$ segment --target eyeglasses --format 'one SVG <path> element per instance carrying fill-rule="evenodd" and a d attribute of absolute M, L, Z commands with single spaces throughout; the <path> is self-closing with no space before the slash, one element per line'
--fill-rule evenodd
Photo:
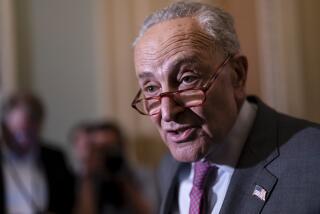
<path fill-rule="evenodd" d="M 206 98 L 206 93 L 210 87 L 222 72 L 224 67 L 232 57 L 232 55 L 228 55 L 224 61 L 217 67 L 216 72 L 212 74 L 206 83 L 202 86 L 198 88 L 194 89 L 188 89 L 180 90 L 172 92 L 164 92 L 157 96 L 140 98 L 142 93 L 141 88 L 138 92 L 131 104 L 132 107 L 137 110 L 140 114 L 144 115 L 148 115 L 150 116 L 155 115 L 159 113 L 161 109 L 161 101 L 162 97 L 169 97 L 173 99 L 177 104 L 185 108 L 195 107 L 200 106 L 205 102 Z"/>

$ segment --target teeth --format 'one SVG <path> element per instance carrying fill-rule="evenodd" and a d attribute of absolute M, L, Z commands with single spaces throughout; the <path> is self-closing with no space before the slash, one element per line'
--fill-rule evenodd
<path fill-rule="evenodd" d="M 176 130 L 168 131 L 174 134 L 180 134 L 184 132 L 186 130 L 184 129 L 179 129 L 181 130 Z"/>

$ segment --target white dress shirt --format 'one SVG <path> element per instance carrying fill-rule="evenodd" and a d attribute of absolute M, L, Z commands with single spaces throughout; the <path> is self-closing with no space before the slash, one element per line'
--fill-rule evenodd
<path fill-rule="evenodd" d="M 222 206 L 232 176 L 243 146 L 247 139 L 255 118 L 257 106 L 246 101 L 245 101 L 241 108 L 235 124 L 226 138 L 219 148 L 215 148 L 218 152 L 205 158 L 218 168 L 216 176 L 213 181 L 209 182 L 211 186 L 211 191 L 208 192 L 208 196 L 209 200 L 208 207 L 212 214 L 218 214 Z M 191 191 L 192 187 L 194 172 L 194 164 L 191 164 L 191 167 L 182 168 L 179 172 L 179 180 L 178 201 L 179 213 L 184 214 L 188 214 L 189 212 L 190 200 L 189 195 Z"/>
<path fill-rule="evenodd" d="M 47 195 L 47 188 L 44 174 L 36 159 L 38 158 L 35 151 L 22 157 L 18 156 L 3 145 L 2 149 L 2 153 L 3 159 L 2 164 L 4 179 L 5 198 L 6 204 L 6 209 L 8 213 L 31 214 L 35 213 L 39 211 L 43 211 L 47 205 L 48 196 Z M 35 206 L 32 204 L 35 203 Z"/>

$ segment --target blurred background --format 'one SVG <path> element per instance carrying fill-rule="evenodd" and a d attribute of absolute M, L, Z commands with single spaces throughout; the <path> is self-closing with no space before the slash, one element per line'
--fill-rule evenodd
<path fill-rule="evenodd" d="M 42 97 L 48 112 L 43 135 L 54 142 L 70 154 L 70 147 L 67 136 L 72 126 L 80 120 L 107 118 L 118 121 L 124 128 L 129 140 L 128 150 L 131 160 L 151 168 L 155 166 L 166 149 L 149 120 L 137 114 L 129 105 L 139 88 L 135 78 L 132 54 L 132 43 L 145 17 L 156 9 L 163 7 L 173 1 L 167 0 L 10 0 L 0 0 L 0 100 L 12 90 L 31 89 Z M 320 23 L 320 0 L 208 0 L 203 2 L 220 6 L 233 15 L 243 51 L 249 57 L 249 74 L 247 88 L 248 94 L 256 94 L 277 110 L 320 123 L 320 70 Z"/>

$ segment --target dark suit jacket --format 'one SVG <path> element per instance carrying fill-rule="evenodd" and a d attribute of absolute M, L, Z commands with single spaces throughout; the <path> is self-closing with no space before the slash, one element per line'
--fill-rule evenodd
<path fill-rule="evenodd" d="M 48 206 L 47 211 L 54 213 L 70 213 L 73 207 L 74 199 L 74 180 L 73 176 L 70 171 L 67 167 L 63 154 L 58 150 L 51 147 L 42 145 L 40 148 L 40 155 L 39 162 L 43 168 L 48 190 Z M 1 158 L 0 159 L 0 213 L 6 213 L 5 192 L 5 187 L 3 183 L 3 173 L 2 169 Z"/>
<path fill-rule="evenodd" d="M 258 108 L 256 118 L 230 182 L 220 213 L 227 214 L 283 213 L 320 213 L 320 130 L 319 125 L 303 120 L 297 119 L 278 113 L 267 106 L 255 97 L 248 97 L 248 100 L 257 104 Z M 158 171 L 160 198 L 161 203 L 160 214 L 169 213 L 176 201 L 177 193 L 177 178 L 178 170 L 183 164 L 174 160 L 170 154 L 163 159 Z M 257 184 L 267 191 L 265 201 L 252 194 Z"/>

